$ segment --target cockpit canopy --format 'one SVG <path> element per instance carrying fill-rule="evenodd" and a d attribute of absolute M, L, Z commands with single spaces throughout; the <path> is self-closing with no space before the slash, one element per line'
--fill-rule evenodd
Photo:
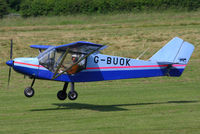
<path fill-rule="evenodd" d="M 38 57 L 40 65 L 44 66 L 46 68 L 52 72 L 54 73 L 54 77 L 55 79 L 55 74 L 64 74 L 62 73 L 73 74 L 79 72 L 84 69 L 85 69 L 86 65 L 86 58 L 90 55 L 94 53 L 99 53 L 99 50 L 102 50 L 106 48 L 108 46 L 93 43 L 89 42 L 81 41 L 80 41 L 72 43 L 58 46 L 53 46 L 35 45 L 31 45 L 32 48 L 36 48 L 40 50 L 41 51 L 42 49 L 46 49 L 44 52 L 40 53 Z M 57 77 L 60 75 L 56 76 Z"/>
<path fill-rule="evenodd" d="M 81 53 L 74 52 L 69 50 L 61 50 L 57 49 L 54 47 L 50 47 L 39 55 L 38 57 L 40 65 L 44 66 L 46 68 L 52 72 L 55 73 L 57 69 L 59 74 L 60 73 L 64 71 L 72 66 L 72 68 L 65 73 L 72 74 L 79 72 L 84 69 L 85 69 L 86 61 L 85 59 L 80 60 L 81 58 L 85 56 L 85 54 Z M 80 62 L 77 64 L 73 66 L 74 63 L 78 62 L 79 60 Z"/>

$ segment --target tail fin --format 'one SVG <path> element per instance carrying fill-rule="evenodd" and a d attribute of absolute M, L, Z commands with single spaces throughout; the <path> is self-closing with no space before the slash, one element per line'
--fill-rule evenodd
<path fill-rule="evenodd" d="M 182 73 L 192 54 L 194 50 L 194 46 L 191 44 L 177 37 L 175 37 L 156 53 L 150 58 L 151 61 L 155 61 L 160 63 L 164 62 L 169 64 L 171 66 L 170 71 L 170 76 L 180 76 Z M 173 73 L 175 69 L 179 69 L 177 71 L 179 70 L 179 73 Z M 180 73 L 180 68 L 182 65 L 182 70 Z M 179 65 L 174 65 L 176 64 L 181 64 Z"/>

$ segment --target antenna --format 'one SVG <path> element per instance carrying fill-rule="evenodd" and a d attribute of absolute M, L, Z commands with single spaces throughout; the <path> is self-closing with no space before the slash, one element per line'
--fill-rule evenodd
<path fill-rule="evenodd" d="M 136 60 L 139 60 L 140 58 L 141 57 L 146 53 L 149 48 L 149 46 L 147 49 L 136 58 Z"/>

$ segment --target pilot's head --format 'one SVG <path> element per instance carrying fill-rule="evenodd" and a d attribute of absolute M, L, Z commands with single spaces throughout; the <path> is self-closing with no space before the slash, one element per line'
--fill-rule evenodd
<path fill-rule="evenodd" d="M 72 57 L 73 64 L 74 63 L 78 61 L 78 55 L 77 54 L 73 54 Z"/>

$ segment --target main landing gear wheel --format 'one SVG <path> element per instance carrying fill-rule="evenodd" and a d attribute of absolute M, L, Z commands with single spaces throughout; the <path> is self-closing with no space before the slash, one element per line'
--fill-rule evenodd
<path fill-rule="evenodd" d="M 34 89 L 32 87 L 28 87 L 26 88 L 25 88 L 24 92 L 25 96 L 30 98 L 31 97 L 34 95 Z"/>
<path fill-rule="evenodd" d="M 70 91 L 68 94 L 68 98 L 71 100 L 76 100 L 78 96 L 78 93 L 75 91 Z"/>
<path fill-rule="evenodd" d="M 63 87 L 63 90 L 60 90 L 57 94 L 57 98 L 60 100 L 65 100 L 67 98 L 67 94 L 66 91 L 67 93 L 67 88 L 69 83 L 67 82 L 66 81 Z M 74 82 L 71 82 L 71 89 L 68 94 L 68 98 L 71 100 L 76 100 L 78 96 L 78 94 L 74 89 Z"/>
<path fill-rule="evenodd" d="M 65 100 L 67 97 L 67 93 L 65 91 L 61 90 L 59 92 L 58 90 L 57 97 L 59 100 Z"/>

